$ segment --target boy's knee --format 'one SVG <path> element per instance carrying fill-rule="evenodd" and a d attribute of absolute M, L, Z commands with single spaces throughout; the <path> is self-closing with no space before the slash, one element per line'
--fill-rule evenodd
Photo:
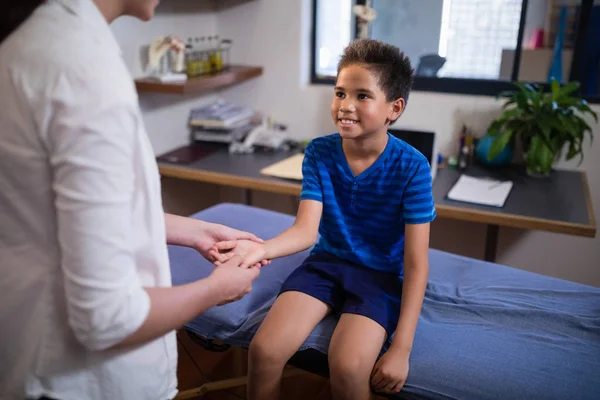
<path fill-rule="evenodd" d="M 349 353 L 343 354 L 329 354 L 329 365 L 331 380 L 334 385 L 337 383 L 346 387 L 350 387 L 359 384 L 363 384 L 364 381 L 369 379 L 373 366 L 370 361 L 358 355 Z"/>
<path fill-rule="evenodd" d="M 281 364 L 282 368 L 287 361 L 285 358 L 284 351 L 277 348 L 276 343 L 263 336 L 257 335 L 251 342 L 249 348 L 249 353 L 250 361 L 260 364 L 262 366 L 277 366 Z"/>

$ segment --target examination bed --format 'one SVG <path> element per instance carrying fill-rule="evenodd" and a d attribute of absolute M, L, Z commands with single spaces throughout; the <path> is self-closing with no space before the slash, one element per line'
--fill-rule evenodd
<path fill-rule="evenodd" d="M 600 399 L 600 289 L 431 249 L 430 254 L 430 274 L 422 311 L 410 360 L 410 372 L 403 391 L 394 398 L 424 399 Z M 250 294 L 240 301 L 212 309 L 184 326 L 193 336 L 215 340 L 231 346 L 247 347 L 273 301 L 282 283 L 306 256 L 307 252 L 275 260 L 263 269 Z M 221 204 L 197 213 L 192 217 L 252 232 L 265 239 L 275 236 L 293 223 L 293 217 L 287 215 L 243 205 Z M 326 351 L 337 320 L 332 315 L 318 325 L 291 361 L 292 365 L 324 376 L 328 374 Z M 173 284 L 177 285 L 206 277 L 214 267 L 192 249 L 169 246 Z"/>

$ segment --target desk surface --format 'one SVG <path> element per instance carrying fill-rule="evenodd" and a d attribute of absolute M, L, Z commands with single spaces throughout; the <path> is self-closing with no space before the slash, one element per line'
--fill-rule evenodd
<path fill-rule="evenodd" d="M 258 190 L 282 194 L 299 195 L 301 190 L 301 181 L 289 180 L 267 176 L 260 173 L 263 168 L 287 158 L 296 153 L 292 152 L 258 152 L 251 154 L 229 154 L 226 149 L 220 149 L 188 165 L 181 165 L 159 162 L 159 169 L 162 176 L 193 180 L 242 188 Z"/>
<path fill-rule="evenodd" d="M 497 225 L 536 230 L 542 230 L 591 237 L 595 237 L 596 225 L 587 180 L 585 173 L 577 171 L 556 170 L 547 178 L 532 178 L 514 170 L 506 170 L 494 172 L 480 167 L 471 167 L 465 173 L 474 176 L 481 176 L 513 181 L 513 187 L 504 206 L 500 208 L 454 201 L 446 198 L 448 192 L 461 175 L 460 171 L 452 169 L 439 169 L 433 187 L 434 200 L 438 216 Z"/>
<path fill-rule="evenodd" d="M 586 176 L 583 172 L 559 170 L 554 171 L 551 177 L 542 179 L 529 178 L 514 172 L 499 172 L 497 178 L 513 180 L 514 185 L 504 207 L 500 208 L 457 202 L 446 199 L 446 194 L 459 177 L 460 171 L 442 168 L 438 171 L 433 187 L 433 191 L 437 214 L 441 217 L 524 229 L 541 230 L 582 236 L 595 237 L 596 225 Z M 243 154 L 230 155 L 226 150 L 219 150 L 187 165 L 182 165 L 160 162 L 159 167 L 162 176 L 177 178 L 296 196 L 300 194 L 301 182 L 277 178 L 261 175 L 260 170 L 293 154 L 288 152 Z M 489 176 L 490 172 L 484 169 L 473 167 L 466 172 L 476 176 Z"/>

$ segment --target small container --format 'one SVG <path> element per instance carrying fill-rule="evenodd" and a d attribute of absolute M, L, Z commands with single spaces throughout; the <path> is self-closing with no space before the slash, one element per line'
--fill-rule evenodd
<path fill-rule="evenodd" d="M 186 47 L 186 69 L 188 77 L 194 77 L 208 74 L 221 72 L 229 67 L 229 53 L 232 43 L 230 39 L 219 40 L 218 35 L 213 36 L 195 38 L 195 43 L 189 38 Z"/>

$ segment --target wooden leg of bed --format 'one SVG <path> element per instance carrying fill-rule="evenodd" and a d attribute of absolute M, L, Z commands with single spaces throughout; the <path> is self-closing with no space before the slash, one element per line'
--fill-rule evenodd
<path fill-rule="evenodd" d="M 248 380 L 247 376 L 243 376 L 241 377 L 221 380 L 207 383 L 197 388 L 181 391 L 175 398 L 175 400 L 182 400 L 200 398 L 207 393 L 215 391 L 229 389 L 246 385 Z M 293 367 L 289 367 L 284 370 L 283 374 L 283 378 L 286 378 L 296 376 L 305 373 L 304 371 Z"/>
<path fill-rule="evenodd" d="M 496 258 L 497 247 L 499 231 L 499 225 L 489 224 L 487 227 L 485 249 L 485 258 L 484 256 L 485 261 L 495 262 Z"/>
<path fill-rule="evenodd" d="M 252 205 L 252 189 L 244 189 L 244 204 L 248 205 Z"/>
<path fill-rule="evenodd" d="M 232 355 L 232 372 L 234 376 L 242 376 L 246 375 L 245 368 L 244 368 L 247 363 L 244 359 L 244 349 L 237 347 L 231 347 Z"/>

